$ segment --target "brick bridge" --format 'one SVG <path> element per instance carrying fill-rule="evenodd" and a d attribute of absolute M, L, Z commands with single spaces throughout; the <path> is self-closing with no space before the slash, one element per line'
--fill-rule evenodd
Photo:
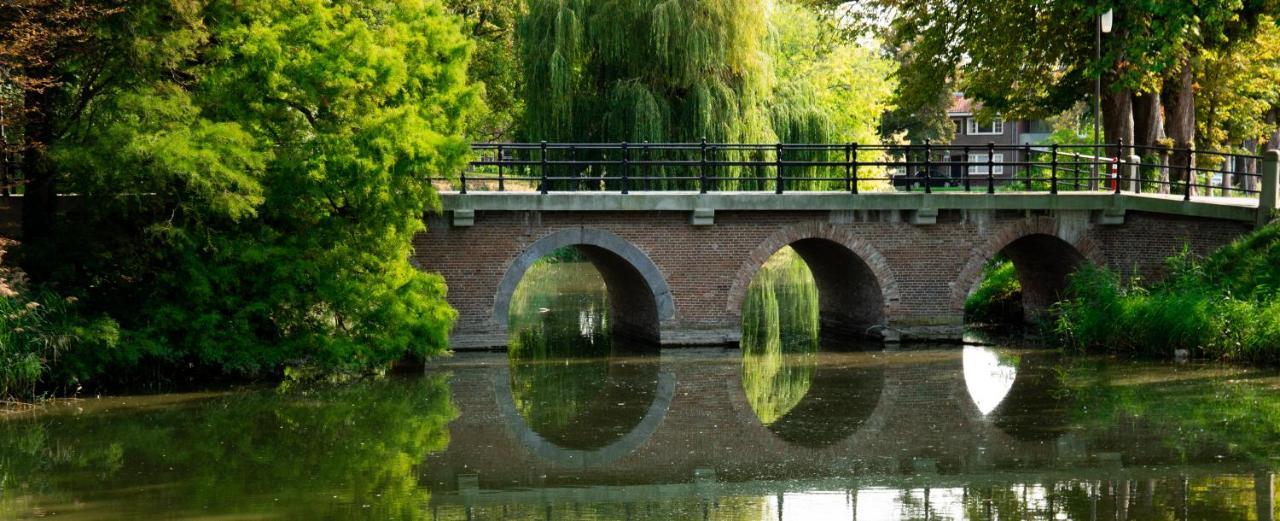
<path fill-rule="evenodd" d="M 1012 260 L 1024 289 L 1024 309 L 1032 317 L 1056 300 L 1070 270 L 1086 262 L 1150 280 L 1160 277 L 1164 259 L 1185 247 L 1200 255 L 1231 241 L 1271 216 L 1255 200 L 1202 198 L 1195 201 L 1154 194 L 1065 193 L 867 193 L 863 194 L 819 193 L 498 193 L 443 193 L 444 215 L 428 217 L 428 230 L 415 238 L 415 261 L 425 270 L 440 272 L 449 284 L 449 301 L 460 313 L 452 338 L 455 349 L 505 346 L 509 303 L 522 276 L 534 261 L 558 248 L 572 245 L 582 251 L 601 271 L 609 290 L 615 332 L 656 340 L 665 345 L 720 344 L 739 340 L 740 310 L 750 279 L 771 254 L 790 244 L 810 266 L 818 285 L 823 332 L 850 332 L 897 340 L 958 338 L 963 327 L 963 301 L 980 280 L 982 266 L 999 253 Z M 1268 178 L 1262 199 L 1266 208 L 1274 207 L 1275 182 Z"/>

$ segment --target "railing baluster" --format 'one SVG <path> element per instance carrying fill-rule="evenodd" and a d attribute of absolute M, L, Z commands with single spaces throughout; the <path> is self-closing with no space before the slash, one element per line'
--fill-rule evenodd
<path fill-rule="evenodd" d="M 845 191 L 849 191 L 852 192 L 852 177 L 851 173 L 852 167 L 852 144 L 844 144 L 845 158 L 845 173 L 844 177 L 845 185 Z"/>
<path fill-rule="evenodd" d="M 995 145 L 994 142 L 988 142 L 988 151 L 987 155 L 988 161 L 988 175 L 987 194 L 994 194 L 994 149 Z"/>
<path fill-rule="evenodd" d="M 1058 144 L 1054 143 L 1051 147 L 1051 173 L 1050 194 L 1058 194 L 1058 177 L 1057 173 L 1058 167 Z"/>
<path fill-rule="evenodd" d="M 460 187 L 459 194 L 467 194 L 466 181 L 466 173 L 472 166 L 468 165 L 461 170 L 460 177 Z"/>
<path fill-rule="evenodd" d="M 1025 178 L 1026 176 L 1025 185 L 1026 191 L 1030 191 L 1033 189 L 1032 172 L 1033 167 L 1032 164 L 1032 153 L 1030 145 L 1024 145 L 1023 152 L 1023 160 L 1025 163 Z"/>
<path fill-rule="evenodd" d="M 643 181 L 643 191 L 651 191 L 652 189 L 651 181 L 652 177 L 652 165 L 649 164 L 650 160 L 649 142 L 647 140 L 642 143 L 642 155 L 641 160 L 645 162 L 643 172 L 644 172 Z"/>
<path fill-rule="evenodd" d="M 497 147 L 498 177 L 498 191 L 501 192 L 505 191 L 504 174 L 504 160 L 503 147 L 500 143 Z"/>
<path fill-rule="evenodd" d="M 541 142 L 540 165 L 540 192 L 544 195 L 548 193 L 548 166 L 547 153 L 548 149 L 546 140 Z"/>
<path fill-rule="evenodd" d="M 1190 146 L 1186 150 L 1186 169 L 1184 193 L 1184 201 L 1190 201 L 1191 197 L 1194 173 L 1193 168 L 1194 158 Z"/>
<path fill-rule="evenodd" d="M 929 139 L 926 139 L 924 145 L 924 180 L 924 189 L 926 194 L 932 194 L 931 185 L 931 143 Z"/>
<path fill-rule="evenodd" d="M 966 145 L 962 148 L 963 159 L 963 163 L 961 171 L 965 193 L 971 191 L 971 176 L 972 172 L 971 163 L 972 163 L 970 146 Z"/>
<path fill-rule="evenodd" d="M 851 178 L 850 189 L 852 194 L 858 194 L 858 178 L 857 180 L 858 172 L 858 144 L 853 142 L 850 146 L 851 154 Z"/>
<path fill-rule="evenodd" d="M 1117 195 L 1121 194 L 1122 188 L 1122 174 L 1124 173 L 1125 169 L 1120 160 L 1125 157 L 1124 141 L 1122 139 L 1118 141 L 1117 156 L 1113 161 L 1109 160 L 1108 166 L 1114 165 L 1115 172 L 1113 192 Z"/>
<path fill-rule="evenodd" d="M 780 194 L 784 193 L 784 185 L 783 144 L 777 143 L 775 149 L 776 174 L 775 189 L 775 193 Z"/>
<path fill-rule="evenodd" d="M 707 142 L 705 137 L 701 139 L 700 154 L 700 193 L 704 194 L 708 192 L 707 159 Z"/>
<path fill-rule="evenodd" d="M 629 172 L 629 151 L 627 143 L 624 141 L 621 145 L 622 156 L 621 179 L 621 194 L 629 194 L 629 180 L 628 176 Z"/>

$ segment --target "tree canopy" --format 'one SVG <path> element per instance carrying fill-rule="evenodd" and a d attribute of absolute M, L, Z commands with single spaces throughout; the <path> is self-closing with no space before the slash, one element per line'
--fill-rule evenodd
<path fill-rule="evenodd" d="M 83 378 L 110 369 L 127 369 L 142 361 L 252 374 L 300 365 L 340 371 L 382 367 L 408 353 L 426 355 L 444 351 L 454 314 L 444 299 L 444 280 L 410 265 L 411 237 L 424 228 L 422 214 L 440 209 L 430 178 L 457 175 L 469 154 L 463 134 L 481 94 L 466 78 L 471 44 L 439 0 L 371 0 L 349 5 L 318 0 L 153 1 L 97 10 L 83 20 L 77 49 L 48 64 L 46 90 L 26 95 L 42 101 L 22 122 L 30 138 L 41 128 L 57 129 L 28 150 L 57 174 L 58 190 L 79 194 L 49 240 L 29 237 L 24 256 L 42 274 L 35 279 L 81 297 L 86 309 L 109 314 L 121 324 L 122 338 L 113 348 L 76 354 L 60 364 L 66 378 Z"/>

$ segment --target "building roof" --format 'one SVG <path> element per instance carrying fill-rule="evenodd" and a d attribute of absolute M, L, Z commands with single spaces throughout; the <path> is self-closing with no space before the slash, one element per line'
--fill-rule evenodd
<path fill-rule="evenodd" d="M 955 93 L 952 97 L 952 102 L 947 115 L 965 115 L 972 114 L 977 110 L 981 109 L 981 104 L 971 99 L 967 98 L 961 93 Z"/>

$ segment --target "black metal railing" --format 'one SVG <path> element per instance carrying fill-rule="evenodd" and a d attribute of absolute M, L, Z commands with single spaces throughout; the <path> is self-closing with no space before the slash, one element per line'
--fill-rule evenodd
<path fill-rule="evenodd" d="M 1261 191 L 1261 155 L 1115 145 L 944 145 L 852 144 L 594 143 L 543 143 L 485 143 L 473 145 L 474 161 L 457 179 L 436 179 L 440 188 L 459 191 L 534 191 L 538 193 L 596 191 L 625 193 L 659 191 L 744 192 L 844 192 L 855 194 L 866 191 L 979 192 L 1069 192 L 1156 193 L 1191 196 L 1254 197 Z M 1137 162 L 1105 155 L 1105 150 L 1137 156 Z"/>

